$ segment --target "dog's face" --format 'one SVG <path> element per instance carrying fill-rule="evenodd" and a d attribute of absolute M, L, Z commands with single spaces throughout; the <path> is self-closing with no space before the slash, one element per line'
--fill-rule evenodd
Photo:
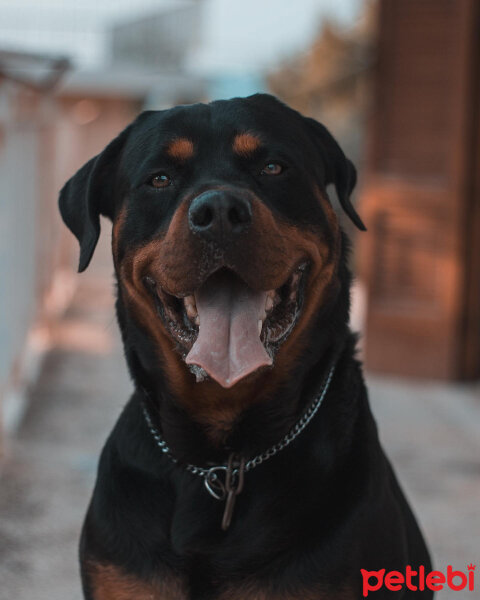
<path fill-rule="evenodd" d="M 337 274 L 341 231 L 324 189 L 329 182 L 335 184 L 342 206 L 359 228 L 364 228 L 348 199 L 355 182 L 355 170 L 326 129 L 311 119 L 306 119 L 267 94 L 248 98 L 178 107 L 170 110 L 144 113 L 100 154 L 81 169 L 61 191 L 60 206 L 64 220 L 81 242 L 80 271 L 87 267 L 99 236 L 99 213 L 113 219 L 113 256 L 121 294 L 128 316 L 145 332 L 153 344 L 172 386 L 207 386 L 209 390 L 238 390 L 270 374 L 285 375 L 306 342 L 306 330 L 338 285 Z"/>

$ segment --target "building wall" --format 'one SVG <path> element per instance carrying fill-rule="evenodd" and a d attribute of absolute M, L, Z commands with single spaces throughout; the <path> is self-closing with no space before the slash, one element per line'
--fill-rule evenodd
<path fill-rule="evenodd" d="M 78 261 L 78 243 L 61 221 L 57 205 L 58 193 L 64 183 L 89 159 L 100 152 L 138 113 L 140 105 L 136 99 L 85 95 L 78 93 L 57 97 L 30 91 L 24 87 L 5 80 L 0 83 L 0 455 L 5 431 L 13 431 L 19 423 L 26 405 L 26 394 L 40 367 L 42 358 L 51 341 L 55 321 L 68 304 L 76 282 L 76 268 Z"/>
<path fill-rule="evenodd" d="M 46 100 L 39 95 L 4 81 L 0 88 L 0 273 L 0 399 L 3 405 L 2 420 L 8 422 L 14 418 L 7 403 L 11 386 L 19 383 L 22 376 L 20 364 L 22 352 L 26 344 L 28 334 L 37 310 L 38 296 L 49 283 L 41 278 L 47 272 L 48 250 L 46 241 L 41 239 L 36 223 L 42 218 L 41 191 L 42 172 L 38 157 L 42 153 L 41 130 L 47 119 Z M 41 262 L 44 268 L 38 272 L 35 266 Z"/>
<path fill-rule="evenodd" d="M 360 240 L 361 274 L 368 287 L 366 362 L 370 369 L 402 375 L 447 379 L 467 379 L 480 377 L 480 321 L 478 289 L 480 274 L 477 242 L 480 232 L 478 188 L 475 183 L 478 170 L 478 124 L 480 116 L 478 93 L 480 82 L 480 4 L 474 0 L 426 0 L 422 2 L 381 0 L 379 18 L 378 59 L 370 135 L 370 152 L 362 199 L 361 213 L 369 230 Z"/>

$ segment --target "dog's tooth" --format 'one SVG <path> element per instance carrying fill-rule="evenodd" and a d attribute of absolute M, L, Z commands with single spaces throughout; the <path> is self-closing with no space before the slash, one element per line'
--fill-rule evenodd
<path fill-rule="evenodd" d="M 262 320 L 260 320 L 262 319 L 258 320 L 258 334 L 260 335 L 262 330 L 263 324 Z"/>
<path fill-rule="evenodd" d="M 191 306 L 196 306 L 195 298 L 193 295 L 189 295 L 189 296 L 184 297 L 183 302 L 184 300 L 184 304 L 186 307 Z"/>
<path fill-rule="evenodd" d="M 268 312 L 273 308 L 274 300 L 272 296 L 267 295 L 265 306 L 265 311 Z"/>
<path fill-rule="evenodd" d="M 188 316 L 191 320 L 194 320 L 198 315 L 198 313 L 196 307 L 193 305 L 190 304 L 186 305 L 186 312 Z"/>
<path fill-rule="evenodd" d="M 194 320 L 195 325 L 199 326 L 200 324 L 200 319 L 198 313 Z"/>

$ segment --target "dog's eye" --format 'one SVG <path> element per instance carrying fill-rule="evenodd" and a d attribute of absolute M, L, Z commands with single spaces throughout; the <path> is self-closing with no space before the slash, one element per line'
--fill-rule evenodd
<path fill-rule="evenodd" d="M 163 188 L 167 187 L 171 184 L 171 180 L 169 176 L 164 173 L 161 173 L 156 175 L 150 180 L 150 184 L 155 188 Z"/>
<path fill-rule="evenodd" d="M 280 164 L 271 162 L 273 163 L 269 163 L 264 166 L 261 172 L 262 175 L 278 175 L 283 171 L 283 167 Z"/>

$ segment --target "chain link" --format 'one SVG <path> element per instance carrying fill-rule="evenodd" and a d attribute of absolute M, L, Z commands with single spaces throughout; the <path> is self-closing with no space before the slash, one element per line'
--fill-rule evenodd
<path fill-rule="evenodd" d="M 256 456 L 245 463 L 245 471 L 247 472 L 265 462 L 277 454 L 295 440 L 309 424 L 317 412 L 321 405 L 329 388 L 335 369 L 335 364 L 333 364 L 330 369 L 322 390 L 321 394 L 317 396 L 307 410 L 300 419 L 284 437 L 282 440 L 262 453 Z M 144 402 L 142 406 L 144 416 L 149 429 L 154 439 L 162 452 L 168 456 L 173 463 L 178 464 L 178 461 L 171 451 L 167 444 L 154 424 Z M 205 468 L 191 464 L 187 464 L 183 467 L 192 474 L 205 478 L 213 467 Z M 226 467 L 226 465 L 219 465 L 219 467 Z"/>

